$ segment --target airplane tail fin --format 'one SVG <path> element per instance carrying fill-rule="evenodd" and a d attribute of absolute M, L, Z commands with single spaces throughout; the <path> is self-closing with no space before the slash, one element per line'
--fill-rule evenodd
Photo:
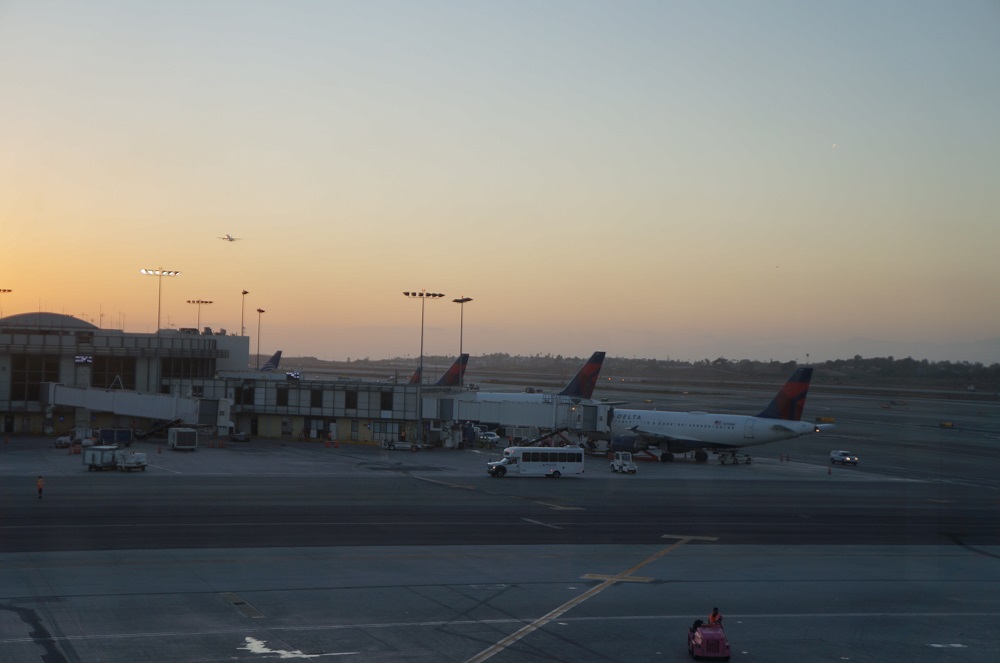
<path fill-rule="evenodd" d="M 260 372 L 271 372 L 277 369 L 281 358 L 282 352 L 283 351 L 279 350 L 261 367 Z"/>
<path fill-rule="evenodd" d="M 443 386 L 454 387 L 461 386 L 469 357 L 469 353 L 462 353 L 456 360 L 444 375 L 437 381 L 436 386 Z"/>
<path fill-rule="evenodd" d="M 800 367 L 796 370 L 767 407 L 757 417 L 762 418 L 800 421 L 802 415 L 809 386 L 813 371 L 813 367 Z"/>
<path fill-rule="evenodd" d="M 418 366 L 417 368 L 411 376 L 407 384 L 420 384 L 422 380 L 422 366 Z"/>
<path fill-rule="evenodd" d="M 606 353 L 600 351 L 594 353 L 573 379 L 570 382 L 558 395 L 578 398 L 589 399 L 592 397 Z"/>

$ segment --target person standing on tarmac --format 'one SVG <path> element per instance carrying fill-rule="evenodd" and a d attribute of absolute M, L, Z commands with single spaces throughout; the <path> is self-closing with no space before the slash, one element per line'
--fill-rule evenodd
<path fill-rule="evenodd" d="M 44 485 L 44 481 L 43 476 L 39 475 L 36 482 L 38 495 L 38 499 L 42 499 Z"/>
<path fill-rule="evenodd" d="M 722 626 L 722 622 L 723 618 L 719 611 L 718 607 L 713 607 L 712 611 L 708 618 L 708 624 Z"/>

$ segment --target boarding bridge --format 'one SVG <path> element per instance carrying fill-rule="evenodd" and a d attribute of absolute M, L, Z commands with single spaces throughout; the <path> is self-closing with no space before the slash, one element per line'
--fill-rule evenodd
<path fill-rule="evenodd" d="M 444 396 L 426 400 L 424 416 L 446 421 L 472 421 L 507 427 L 529 427 L 549 431 L 559 429 L 580 433 L 607 432 L 607 405 L 594 402 L 557 397 L 541 402 L 490 401 L 488 395 L 481 395 L 477 399 L 460 396 Z"/>
<path fill-rule="evenodd" d="M 204 424 L 228 426 L 230 417 L 229 410 L 229 401 L 206 401 L 220 404 L 219 408 L 206 408 L 205 416 L 211 421 L 202 421 L 200 416 L 202 403 L 200 399 L 162 394 L 141 393 L 128 390 L 76 387 L 55 383 L 45 383 L 43 387 L 43 404 L 47 406 L 66 406 L 133 417 L 142 417 L 156 420 L 175 421 L 179 420 L 191 425 Z"/>

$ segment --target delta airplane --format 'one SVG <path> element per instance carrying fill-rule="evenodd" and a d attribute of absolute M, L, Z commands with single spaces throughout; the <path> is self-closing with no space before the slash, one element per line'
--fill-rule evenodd
<path fill-rule="evenodd" d="M 279 350 L 270 358 L 268 360 L 260 369 L 261 372 L 271 372 L 277 369 L 281 359 L 282 352 L 283 351 Z"/>
<path fill-rule="evenodd" d="M 766 408 L 756 416 L 626 409 L 614 409 L 609 412 L 609 425 L 612 451 L 640 451 L 654 444 L 664 451 L 661 460 L 673 460 L 673 453 L 695 451 L 695 460 L 707 460 L 707 449 L 719 455 L 721 463 L 738 462 L 736 450 L 744 447 L 765 444 L 817 432 L 831 426 L 819 426 L 801 420 L 813 368 L 799 367 Z"/>
<path fill-rule="evenodd" d="M 462 353 L 456 360 L 448 370 L 444 374 L 433 386 L 444 387 L 461 387 L 469 357 L 469 353 Z M 420 384 L 422 375 L 422 368 L 418 366 L 407 383 L 412 385 Z"/>
<path fill-rule="evenodd" d="M 585 400 L 591 400 L 606 353 L 601 351 L 594 353 L 575 376 L 557 396 L 568 398 L 575 403 Z M 552 394 L 519 392 L 480 392 L 470 392 L 476 401 L 489 402 L 545 403 L 552 402 Z"/>
<path fill-rule="evenodd" d="M 223 235 L 225 236 L 219 236 L 218 238 L 225 241 L 232 242 L 242 239 L 243 238 L 234 237 L 228 234 Z"/>

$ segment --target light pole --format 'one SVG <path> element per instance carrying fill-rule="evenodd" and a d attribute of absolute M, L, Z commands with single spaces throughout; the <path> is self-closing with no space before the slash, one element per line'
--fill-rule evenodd
<path fill-rule="evenodd" d="M 10 289 L 2 288 L 4 289 L 0 289 L 0 295 L 10 293 L 13 291 Z M 2 309 L 2 304 L 0 304 L 0 318 L 4 317 L 3 316 Z"/>
<path fill-rule="evenodd" d="M 196 329 L 201 331 L 200 318 L 200 309 L 202 304 L 212 304 L 214 301 L 197 299 L 195 300 L 187 300 L 187 303 L 191 304 L 195 304 L 198 306 L 197 321 Z"/>
<path fill-rule="evenodd" d="M 256 361 L 255 365 L 257 370 L 259 370 L 260 346 L 260 333 L 261 315 L 266 311 L 260 308 L 256 309 L 258 316 L 257 346 Z"/>
<path fill-rule="evenodd" d="M 420 291 L 403 291 L 404 297 L 421 299 L 421 321 L 420 354 L 418 368 L 420 379 L 417 385 L 417 409 L 418 421 L 417 444 L 423 446 L 422 397 L 423 365 L 425 303 L 427 299 L 437 299 L 446 296 L 441 293 L 429 293 L 423 289 Z"/>
<path fill-rule="evenodd" d="M 165 276 L 172 277 L 180 275 L 181 271 L 165 270 L 160 268 L 155 270 L 142 269 L 139 271 L 143 274 L 158 277 L 158 296 L 157 319 L 157 331 L 160 331 L 161 311 L 162 285 L 162 277 Z"/>
<path fill-rule="evenodd" d="M 451 300 L 455 303 L 459 303 L 460 307 L 460 351 L 459 356 L 463 355 L 463 339 L 464 317 L 464 304 L 473 301 L 471 297 L 463 297 Z M 464 377 L 464 372 L 460 372 L 460 387 L 463 387 Z"/>
<path fill-rule="evenodd" d="M 245 336 L 244 314 L 245 306 L 245 296 L 250 293 L 246 290 L 242 290 L 241 311 L 241 336 Z"/>

